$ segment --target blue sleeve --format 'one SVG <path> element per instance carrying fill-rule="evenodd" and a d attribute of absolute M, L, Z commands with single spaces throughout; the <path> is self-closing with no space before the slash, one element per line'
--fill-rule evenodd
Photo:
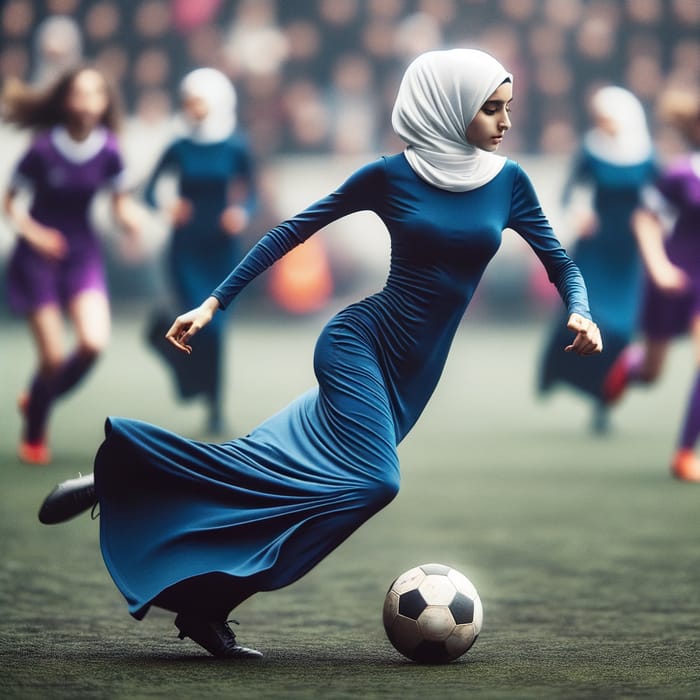
<path fill-rule="evenodd" d="M 258 195 L 256 175 L 253 157 L 251 150 L 246 141 L 239 138 L 234 144 L 235 156 L 232 161 L 236 164 L 236 169 L 233 174 L 236 179 L 242 181 L 246 189 L 245 196 L 242 205 L 249 217 L 252 217 L 258 206 Z"/>
<path fill-rule="evenodd" d="M 358 170 L 336 190 L 320 200 L 314 203 L 295 216 L 283 222 L 265 234 L 255 245 L 231 273 L 214 291 L 211 296 L 217 299 L 221 307 L 225 308 L 246 285 L 294 248 L 309 238 L 316 232 L 332 222 L 354 212 L 366 210 L 376 210 L 377 197 L 381 194 L 384 183 L 384 170 L 383 161 L 376 161 Z"/>
<path fill-rule="evenodd" d="M 165 171 L 178 169 L 178 161 L 176 151 L 176 143 L 172 143 L 166 150 L 161 157 L 151 174 L 145 186 L 143 196 L 145 201 L 150 207 L 155 208 L 158 206 L 155 195 L 156 188 L 159 178 Z"/>
<path fill-rule="evenodd" d="M 564 207 L 568 206 L 571 200 L 574 188 L 578 184 L 584 182 L 590 182 L 591 175 L 590 164 L 590 160 L 586 156 L 586 151 L 580 150 L 570 167 L 569 173 L 562 192 L 561 199 L 561 203 Z"/>
<path fill-rule="evenodd" d="M 567 308 L 569 314 L 578 313 L 586 318 L 591 319 L 586 286 L 578 267 L 568 255 L 556 237 L 548 220 L 544 214 L 533 186 L 527 175 L 519 166 L 515 178 L 508 226 L 518 232 L 534 251 L 546 269 L 549 279 L 556 287 Z"/>

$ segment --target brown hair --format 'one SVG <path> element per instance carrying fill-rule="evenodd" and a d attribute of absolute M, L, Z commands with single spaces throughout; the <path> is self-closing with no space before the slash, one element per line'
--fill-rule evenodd
<path fill-rule="evenodd" d="M 105 82 L 108 98 L 107 107 L 99 123 L 113 131 L 117 131 L 121 124 L 121 103 L 116 88 L 101 70 L 88 64 L 81 64 L 68 70 L 47 87 L 39 89 L 34 88 L 16 79 L 9 79 L 4 86 L 2 97 L 2 116 L 4 120 L 20 127 L 40 130 L 67 123 L 66 100 L 75 79 L 82 72 L 92 70 L 101 75 Z"/>
<path fill-rule="evenodd" d="M 664 92 L 658 101 L 658 114 L 659 118 L 675 127 L 690 141 L 694 143 L 698 141 L 700 132 L 700 94 L 676 89 Z"/>

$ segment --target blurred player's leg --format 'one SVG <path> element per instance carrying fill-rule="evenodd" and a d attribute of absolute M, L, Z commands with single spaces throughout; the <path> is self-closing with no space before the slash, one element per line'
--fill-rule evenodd
<path fill-rule="evenodd" d="M 695 348 L 696 366 L 698 370 L 690 395 L 677 451 L 672 462 L 671 468 L 673 476 L 680 479 L 690 481 L 700 481 L 700 461 L 695 454 L 694 449 L 700 434 L 700 317 L 696 317 L 693 323 L 692 332 Z"/>

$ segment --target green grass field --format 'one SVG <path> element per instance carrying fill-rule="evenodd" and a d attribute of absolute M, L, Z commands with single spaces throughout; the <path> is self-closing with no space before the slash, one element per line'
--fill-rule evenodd
<path fill-rule="evenodd" d="M 254 596 L 235 612 L 240 640 L 265 652 L 261 662 L 222 662 L 209 657 L 190 641 L 178 641 L 171 614 L 154 609 L 142 623 L 132 620 L 101 562 L 96 524 L 86 515 L 60 526 L 40 526 L 35 513 L 44 495 L 58 481 L 89 470 L 106 414 L 142 418 L 197 438 L 204 416 L 203 406 L 177 404 L 163 367 L 141 342 L 137 320 L 116 321 L 113 342 L 89 381 L 56 410 L 50 434 L 56 462 L 47 468 L 25 467 L 14 458 L 19 423 L 13 403 L 33 366 L 32 348 L 24 325 L 2 321 L 0 431 L 0 697 L 5 698 L 455 698 L 700 698 L 700 486 L 679 483 L 668 477 L 667 461 L 677 432 L 692 369 L 691 348 L 684 342 L 673 348 L 670 370 L 655 388 L 630 394 L 614 415 L 614 432 L 603 439 L 588 434 L 588 406 L 572 394 L 558 392 L 544 402 L 533 395 L 534 371 L 543 334 L 541 326 L 508 329 L 471 320 L 461 328 L 442 382 L 417 427 L 401 446 L 403 485 L 398 498 L 302 580 L 283 590 Z M 468 575 L 480 591 L 486 613 L 481 638 L 464 657 L 447 666 L 418 666 L 401 658 L 385 639 L 381 621 L 382 598 L 391 580 L 405 569 L 431 560 L 450 564 Z M 311 384 L 311 351 L 321 320 L 264 325 L 245 320 L 233 328 L 229 372 L 231 423 L 236 434 L 244 432 Z"/>

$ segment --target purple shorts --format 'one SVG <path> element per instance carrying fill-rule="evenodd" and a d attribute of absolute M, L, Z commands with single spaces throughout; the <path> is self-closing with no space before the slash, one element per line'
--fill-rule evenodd
<path fill-rule="evenodd" d="M 651 283 L 647 282 L 644 298 L 641 323 L 644 333 L 650 338 L 660 340 L 669 339 L 689 332 L 692 319 L 700 315 L 700 279 L 694 278 L 688 291 L 678 295 L 664 293 Z"/>
<path fill-rule="evenodd" d="M 18 315 L 26 315 L 45 305 L 53 304 L 64 307 L 78 294 L 87 290 L 98 290 L 107 293 L 105 269 L 99 243 L 95 240 L 75 251 L 71 251 L 65 259 L 60 261 L 52 261 L 39 254 L 24 241 L 18 243 L 9 261 L 6 273 L 8 300 L 11 310 Z"/>

